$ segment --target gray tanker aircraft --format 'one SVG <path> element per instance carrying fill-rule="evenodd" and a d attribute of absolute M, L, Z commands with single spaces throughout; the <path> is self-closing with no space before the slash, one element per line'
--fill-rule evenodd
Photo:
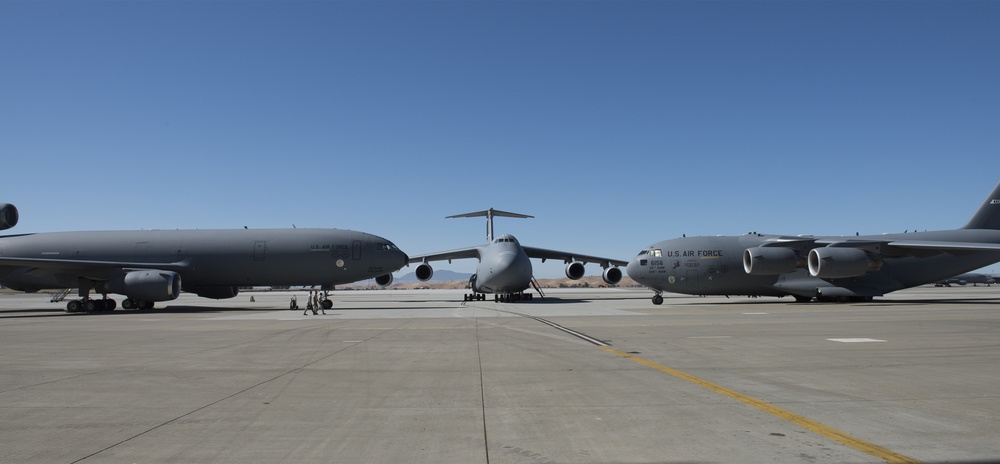
<path fill-rule="evenodd" d="M 164 230 L 55 232 L 0 236 L 0 285 L 19 291 L 34 292 L 44 289 L 78 288 L 80 298 L 68 301 L 67 312 L 115 310 L 115 300 L 106 298 L 109 293 L 124 295 L 123 309 L 149 309 L 154 303 L 176 299 L 182 290 L 207 298 L 219 299 L 235 297 L 240 286 L 320 286 L 328 290 L 337 285 L 373 278 L 382 286 L 392 283 L 392 273 L 407 264 L 408 257 L 390 241 L 367 233 L 349 230 L 292 228 L 288 229 Z M 13 205 L 0 203 L 0 231 L 16 226 L 19 214 Z M 104 296 L 100 299 L 89 298 L 91 289 Z M 333 304 L 326 300 L 321 303 L 328 308 Z"/>
<path fill-rule="evenodd" d="M 484 245 L 410 257 L 409 263 L 420 263 L 414 272 L 418 280 L 427 281 L 433 277 L 433 269 L 428 262 L 433 261 L 474 258 L 480 260 L 476 271 L 469 281 L 473 294 L 465 294 L 465 301 L 484 300 L 486 292 L 495 294 L 494 301 L 514 301 L 532 298 L 532 294 L 523 292 L 532 284 L 541 293 L 534 280 L 530 258 L 563 260 L 566 265 L 565 273 L 568 278 L 576 280 L 582 278 L 585 273 L 584 263 L 598 263 L 604 268 L 603 279 L 607 284 L 616 284 L 622 279 L 622 270 L 617 266 L 624 266 L 628 262 L 605 258 L 539 248 L 522 246 L 514 236 L 506 234 L 493 238 L 493 217 L 532 218 L 532 216 L 495 210 L 488 210 L 452 216 L 446 218 L 487 217 L 487 243 Z"/>
<path fill-rule="evenodd" d="M 627 273 L 632 279 L 654 290 L 653 304 L 663 304 L 662 292 L 701 295 L 793 296 L 796 301 L 867 301 L 890 292 L 938 281 L 1000 261 L 1000 184 L 998 184 L 968 223 L 962 229 L 863 236 L 833 236 L 829 237 L 770 235 L 754 233 L 739 236 L 687 237 L 659 242 L 642 251 L 627 265 Z"/>

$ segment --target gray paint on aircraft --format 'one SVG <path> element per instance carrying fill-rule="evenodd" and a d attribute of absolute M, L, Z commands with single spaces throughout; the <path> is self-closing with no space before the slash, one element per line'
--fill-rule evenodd
<path fill-rule="evenodd" d="M 1000 184 L 998 184 L 964 228 L 952 230 L 859 236 L 829 236 L 825 237 L 774 235 L 753 233 L 740 236 L 686 237 L 658 242 L 644 250 L 628 264 L 627 273 L 631 278 L 655 291 L 654 304 L 662 303 L 661 292 L 702 295 L 793 296 L 802 302 L 813 298 L 841 301 L 866 301 L 893 291 L 934 282 L 1000 261 Z"/>
<path fill-rule="evenodd" d="M 531 285 L 533 274 L 530 258 L 563 260 L 567 265 L 567 276 L 578 279 L 584 275 L 583 263 L 599 263 L 604 269 L 604 280 L 610 284 L 619 282 L 621 275 L 620 266 L 626 265 L 627 261 L 533 247 L 523 247 L 514 236 L 507 234 L 497 237 L 493 235 L 493 217 L 533 218 L 533 216 L 491 209 L 487 210 L 451 216 L 446 218 L 487 217 L 487 243 L 484 245 L 414 256 L 410 258 L 410 263 L 420 263 L 415 272 L 419 280 L 426 281 L 432 277 L 434 271 L 428 263 L 434 261 L 475 258 L 479 260 L 476 273 L 470 280 L 473 293 L 492 293 L 504 295 L 505 298 L 516 298 Z"/>
<path fill-rule="evenodd" d="M 175 280 L 186 291 L 218 297 L 234 296 L 224 289 L 241 286 L 320 286 L 329 290 L 336 285 L 388 275 L 404 266 L 409 258 L 390 241 L 368 233 L 341 229 L 294 229 L 168 230 L 56 232 L 0 236 L 0 284 L 13 289 L 32 292 L 44 289 L 81 288 L 81 297 L 92 288 L 100 292 L 129 294 L 140 292 L 125 280 L 128 275 L 137 271 L 156 271 L 141 278 Z M 144 294 L 153 301 L 167 301 L 177 296 L 158 287 Z"/>

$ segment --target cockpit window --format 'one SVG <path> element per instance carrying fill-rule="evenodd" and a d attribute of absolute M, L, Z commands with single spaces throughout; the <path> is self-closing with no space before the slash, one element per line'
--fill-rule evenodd
<path fill-rule="evenodd" d="M 395 245 L 391 243 L 387 243 L 379 242 L 380 243 L 376 243 L 376 247 L 375 247 L 377 251 L 390 251 L 396 249 Z"/>
<path fill-rule="evenodd" d="M 651 251 L 650 249 L 650 254 L 655 257 L 662 257 L 662 251 L 659 249 L 652 249 Z"/>

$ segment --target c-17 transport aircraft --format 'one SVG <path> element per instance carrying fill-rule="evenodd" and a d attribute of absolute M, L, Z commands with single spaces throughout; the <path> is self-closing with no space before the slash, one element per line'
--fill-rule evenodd
<path fill-rule="evenodd" d="M 701 295 L 793 296 L 796 301 L 867 301 L 894 291 L 934 282 L 1000 261 L 1000 184 L 998 184 L 968 223 L 962 229 L 863 236 L 831 236 L 827 237 L 772 235 L 753 233 L 740 236 L 686 237 L 659 242 L 642 251 L 627 265 L 627 273 L 634 280 L 654 290 L 653 304 L 663 303 L 662 292 Z"/>
<path fill-rule="evenodd" d="M 68 302 L 67 312 L 111 311 L 116 307 L 115 300 L 106 298 L 109 293 L 124 294 L 123 309 L 149 309 L 154 303 L 176 299 L 182 290 L 207 298 L 219 299 L 235 297 L 241 286 L 320 286 L 328 290 L 337 285 L 373 278 L 382 286 L 392 283 L 392 273 L 407 264 L 408 257 L 390 241 L 367 233 L 349 230 L 292 228 L 288 229 L 91 231 L 41 233 L 0 236 L 0 285 L 19 291 L 34 292 L 44 289 L 79 288 L 79 298 Z M 0 203 L 0 231 L 16 226 L 19 214 L 13 205 Z M 103 295 L 102 299 L 89 298 L 91 289 Z M 326 300 L 320 303 L 328 309 L 333 303 Z"/>
<path fill-rule="evenodd" d="M 532 247 L 522 246 L 514 236 L 505 234 L 495 238 L 493 234 L 493 217 L 532 218 L 533 216 L 496 210 L 492 209 L 446 217 L 450 218 L 487 217 L 487 243 L 484 245 L 410 257 L 409 263 L 420 263 L 414 272 L 419 281 L 431 280 L 434 271 L 428 262 L 432 261 L 474 258 L 479 260 L 477 271 L 469 281 L 473 294 L 465 294 L 465 301 L 484 300 L 486 292 L 495 294 L 494 300 L 506 302 L 532 298 L 532 294 L 523 292 L 534 283 L 530 258 L 563 260 L 567 264 L 565 273 L 568 278 L 576 280 L 582 278 L 585 273 L 584 263 L 599 263 L 604 268 L 603 279 L 607 284 L 617 284 L 622 278 L 621 266 L 627 265 L 625 261 Z"/>

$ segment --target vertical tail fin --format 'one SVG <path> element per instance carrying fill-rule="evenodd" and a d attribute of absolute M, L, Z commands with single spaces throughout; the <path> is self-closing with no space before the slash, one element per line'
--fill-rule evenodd
<path fill-rule="evenodd" d="M 969 223 L 962 228 L 966 229 L 989 229 L 1000 230 L 1000 184 L 998 184 L 986 199 L 969 222 Z"/>

